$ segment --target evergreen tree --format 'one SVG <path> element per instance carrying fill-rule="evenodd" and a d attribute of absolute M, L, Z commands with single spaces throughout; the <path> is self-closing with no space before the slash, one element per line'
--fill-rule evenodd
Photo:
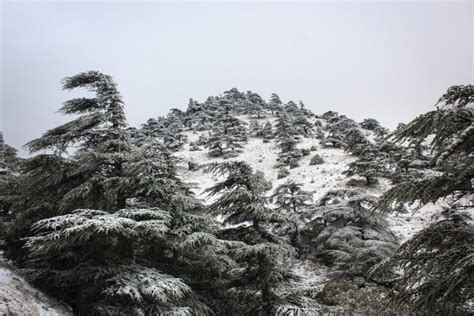
<path fill-rule="evenodd" d="M 35 259 L 34 269 L 29 276 L 37 282 L 53 288 L 53 292 L 56 296 L 67 300 L 78 314 L 112 315 L 155 315 L 192 313 L 204 315 L 209 313 L 208 308 L 197 300 L 190 287 L 181 280 L 156 269 L 145 266 L 137 258 L 142 245 L 153 242 L 159 242 L 169 229 L 170 214 L 160 210 L 122 210 L 112 214 L 103 211 L 87 210 L 77 210 L 71 214 L 42 220 L 36 223 L 33 228 L 37 235 L 28 239 L 26 246 L 32 259 Z"/>
<path fill-rule="evenodd" d="M 306 116 L 303 111 L 299 110 L 299 111 L 295 112 L 293 116 L 293 125 L 296 130 L 300 135 L 309 136 L 311 135 L 313 128 L 312 124 L 309 122 Z"/>
<path fill-rule="evenodd" d="M 8 254 L 17 259 L 29 258 L 22 261 L 29 269 L 30 280 L 46 291 L 68 302 L 80 314 L 95 314 L 159 315 L 168 314 L 207 314 L 211 311 L 201 301 L 214 306 L 216 288 L 227 272 L 238 265 L 228 255 L 228 242 L 221 242 L 212 233 L 215 223 L 210 217 L 200 214 L 202 208 L 187 186 L 178 179 L 172 155 L 159 143 L 152 139 L 140 142 L 138 149 L 129 141 L 121 99 L 111 78 L 95 71 L 64 79 L 66 88 L 85 86 L 95 90 L 97 97 L 90 99 L 76 99 L 66 102 L 63 111 L 84 114 L 76 120 L 47 132 L 44 136 L 29 143 L 28 147 L 33 150 L 53 148 L 57 153 L 34 156 L 25 162 L 22 176 L 11 185 L 11 201 L 14 212 L 13 225 L 8 231 L 7 240 Z M 78 149 L 75 155 L 65 158 L 57 154 L 68 150 L 74 144 Z M 36 221 L 32 232 L 29 226 Z M 26 248 L 20 248 L 26 239 Z"/>
<path fill-rule="evenodd" d="M 249 135 L 252 137 L 257 137 L 262 135 L 262 128 L 258 122 L 259 121 L 251 121 L 249 127 Z"/>
<path fill-rule="evenodd" d="M 102 74 L 96 71 L 90 71 L 63 79 L 63 89 L 68 90 L 79 88 L 86 88 L 96 93 L 95 98 L 76 98 L 65 102 L 60 112 L 66 114 L 75 114 L 80 116 L 76 119 L 46 132 L 43 136 L 30 142 L 25 146 L 32 152 L 47 149 L 52 149 L 58 154 L 62 154 L 73 146 L 80 149 L 76 152 L 80 167 L 75 177 L 83 179 L 76 187 L 65 195 L 62 207 L 67 208 L 72 205 L 107 210 L 120 209 L 125 207 L 126 197 L 119 191 L 113 196 L 106 200 L 102 199 L 108 189 L 116 186 L 122 175 L 124 161 L 130 150 L 130 141 L 126 128 L 126 120 L 121 96 L 114 81 L 110 76 Z"/>
<path fill-rule="evenodd" d="M 226 179 L 217 183 L 207 190 L 211 195 L 218 195 L 217 199 L 209 206 L 209 210 L 212 214 L 224 216 L 224 225 L 234 225 L 234 228 L 223 228 L 221 235 L 230 240 L 237 240 L 242 242 L 240 246 L 234 250 L 235 258 L 245 267 L 237 275 L 228 293 L 232 299 L 232 304 L 229 308 L 228 314 L 273 315 L 280 313 L 286 313 L 295 308 L 295 302 L 298 302 L 298 298 L 289 287 L 290 282 L 294 277 L 290 272 L 282 266 L 282 257 L 295 256 L 295 250 L 283 239 L 271 232 L 272 223 L 279 222 L 283 224 L 288 220 L 284 217 L 268 208 L 265 193 L 270 187 L 261 174 L 253 172 L 250 166 L 243 162 L 233 162 L 229 163 L 211 165 L 210 170 L 219 175 L 225 175 Z"/>
<path fill-rule="evenodd" d="M 272 125 L 268 120 L 263 126 L 262 131 L 261 129 L 261 133 L 262 137 L 266 140 L 269 140 L 273 138 L 273 130 Z"/>
<path fill-rule="evenodd" d="M 272 201 L 277 205 L 277 210 L 293 215 L 292 217 L 294 222 L 291 242 L 295 247 L 300 248 L 300 238 L 299 225 L 301 220 L 298 215 L 303 210 L 308 207 L 308 203 L 312 202 L 312 193 L 302 190 L 302 184 L 290 180 L 277 187 L 271 197 Z"/>
<path fill-rule="evenodd" d="M 276 93 L 272 93 L 269 102 L 269 108 L 271 112 L 272 115 L 276 114 L 278 116 L 282 109 L 282 102 L 278 95 Z"/>
<path fill-rule="evenodd" d="M 366 118 L 368 119 L 364 119 L 360 124 L 360 125 L 362 128 L 374 131 L 376 128 L 380 127 L 380 123 L 375 119 L 371 118 Z"/>
<path fill-rule="evenodd" d="M 392 256 L 397 248 L 396 236 L 391 232 L 385 220 L 379 214 L 374 214 L 371 208 L 376 202 L 376 198 L 365 194 L 359 190 L 343 190 L 329 191 L 319 202 L 319 206 L 312 210 L 312 220 L 308 222 L 301 232 L 303 242 L 309 245 L 308 254 L 328 264 L 336 276 L 355 277 L 368 277 L 370 280 L 379 282 L 382 280 L 380 274 L 372 273 L 369 278 L 366 274 L 376 265 Z"/>
<path fill-rule="evenodd" d="M 384 155 L 373 147 L 363 152 L 361 156 L 355 161 L 349 164 L 349 169 L 344 173 L 349 176 L 358 175 L 365 178 L 367 185 L 375 185 L 378 181 L 377 179 L 381 177 L 388 177 L 390 172 L 389 167 L 390 163 Z"/>
<path fill-rule="evenodd" d="M 358 128 L 354 127 L 355 128 L 350 128 L 345 134 L 344 138 L 345 146 L 345 150 L 348 151 L 353 151 L 357 145 L 363 144 L 367 144 L 371 143 L 369 141 L 362 131 Z"/>
<path fill-rule="evenodd" d="M 433 134 L 430 144 L 433 155 L 430 163 L 438 172 L 428 174 L 420 179 L 410 179 L 395 186 L 386 192 L 380 199 L 379 208 L 386 211 L 397 209 L 406 203 L 411 204 L 415 202 L 422 204 L 433 203 L 440 199 L 452 200 L 447 219 L 433 224 L 419 232 L 415 237 L 403 245 L 388 265 L 400 276 L 396 285 L 395 299 L 399 302 L 410 303 L 414 310 L 423 312 L 457 314 L 469 313 L 469 305 L 472 300 L 474 290 L 473 261 L 474 250 L 472 244 L 474 234 L 473 225 L 467 221 L 460 210 L 472 206 L 474 167 L 473 145 L 474 141 L 474 87 L 471 85 L 450 87 L 437 103 L 437 109 L 420 116 L 408 124 L 396 130 L 391 136 L 396 142 L 404 142 L 416 147 Z"/>

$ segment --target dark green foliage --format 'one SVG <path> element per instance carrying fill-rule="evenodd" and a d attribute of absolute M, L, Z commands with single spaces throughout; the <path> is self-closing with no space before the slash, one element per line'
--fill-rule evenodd
<path fill-rule="evenodd" d="M 263 126 L 263 127 L 261 131 L 261 135 L 264 139 L 268 140 L 273 138 L 273 131 L 271 123 L 268 120 Z"/>
<path fill-rule="evenodd" d="M 298 213 L 310 204 L 307 203 L 312 202 L 312 193 L 302 190 L 302 185 L 291 180 L 289 180 L 276 188 L 272 196 L 273 202 L 277 205 L 277 209 L 281 211 L 291 212 Z"/>
<path fill-rule="evenodd" d="M 473 97 L 468 94 L 473 92 L 472 86 L 467 86 L 456 86 L 449 88 L 446 94 L 442 96 L 438 103 L 443 105 L 436 110 L 427 113 L 420 116 L 401 129 L 397 129 L 391 136 L 396 142 L 407 142 L 416 148 L 430 135 L 434 134 L 430 144 L 431 149 L 434 154 L 430 164 L 439 172 L 428 177 L 403 183 L 389 190 L 381 199 L 381 206 L 385 209 L 389 209 L 392 203 L 412 203 L 419 199 L 422 203 L 434 202 L 439 199 L 454 194 L 458 199 L 473 194 L 472 183 L 474 172 L 473 166 L 474 162 L 473 150 L 474 138 L 474 108 L 465 106 L 466 101 Z"/>
<path fill-rule="evenodd" d="M 321 142 L 322 145 L 327 146 L 331 146 L 337 148 L 343 148 L 347 145 L 346 144 L 344 141 L 344 136 L 340 133 L 336 131 L 332 132 L 330 132 L 328 136 L 324 138 Z"/>
<path fill-rule="evenodd" d="M 209 313 L 208 308 L 197 300 L 189 286 L 179 279 L 163 273 L 156 269 L 146 267 L 139 263 L 138 257 L 143 245 L 163 239 L 168 230 L 171 217 L 169 213 L 157 209 L 155 210 L 122 210 L 112 214 L 103 211 L 87 210 L 78 210 L 71 214 L 47 219 L 38 222 L 32 227 L 37 236 L 28 238 L 26 245 L 31 259 L 30 276 L 36 283 L 49 286 L 56 296 L 70 302 L 74 298 L 73 307 L 77 313 L 104 315 L 118 314 L 135 315 L 162 315 L 166 313 L 184 313 L 189 311 L 197 315 L 205 315 Z"/>
<path fill-rule="evenodd" d="M 324 162 L 323 158 L 317 154 L 316 154 L 311 158 L 310 163 L 310 165 L 316 165 L 323 164 Z"/>
<path fill-rule="evenodd" d="M 287 177 L 290 173 L 288 169 L 283 167 L 280 167 L 279 170 L 277 177 L 279 179 Z"/>
<path fill-rule="evenodd" d="M 207 140 L 206 146 L 209 150 L 209 157 L 218 157 L 222 156 L 227 157 L 233 157 L 238 155 L 241 151 L 242 145 L 241 143 L 247 141 L 247 130 L 244 125 L 245 123 L 232 116 L 222 113 L 218 116 L 214 127 L 212 133 Z"/>
<path fill-rule="evenodd" d="M 296 308 L 295 303 L 299 301 L 299 297 L 291 290 L 290 283 L 295 277 L 281 265 L 282 257 L 295 256 L 295 250 L 283 239 L 273 233 L 271 228 L 274 222 L 283 225 L 288 221 L 285 216 L 267 207 L 268 200 L 264 193 L 271 188 L 261 174 L 253 172 L 250 166 L 244 162 L 233 162 L 229 163 L 211 165 L 209 169 L 218 175 L 226 176 L 225 180 L 217 183 L 207 190 L 211 195 L 218 195 L 217 200 L 209 206 L 209 210 L 212 214 L 224 216 L 224 224 L 233 224 L 238 226 L 234 228 L 223 228 L 222 235 L 225 239 L 242 241 L 240 246 L 234 250 L 236 260 L 246 268 L 235 275 L 235 281 L 227 293 L 232 300 L 232 304 L 228 308 L 227 314 L 273 315 L 278 312 L 283 312 L 289 308 Z"/>
<path fill-rule="evenodd" d="M 474 296 L 474 229 L 472 224 L 468 224 L 462 216 L 457 215 L 448 219 L 432 224 L 400 247 L 396 254 L 389 263 L 390 268 L 394 269 L 400 276 L 395 286 L 398 294 L 394 299 L 397 304 L 409 303 L 414 311 L 421 311 L 434 314 L 441 313 L 456 315 L 467 314 L 473 310 L 468 307 Z"/>
<path fill-rule="evenodd" d="M 309 253 L 329 264 L 336 275 L 364 277 L 371 268 L 382 260 L 391 257 L 397 248 L 396 238 L 388 228 L 387 223 L 378 215 L 369 210 L 376 200 L 373 196 L 360 195 L 358 191 L 335 191 L 329 193 L 320 201 L 319 206 L 314 211 L 313 220 L 307 224 L 302 232 L 302 237 L 310 246 Z M 377 280 L 378 275 L 371 278 Z"/>
<path fill-rule="evenodd" d="M 367 185 L 373 185 L 378 182 L 378 178 L 383 177 L 388 177 L 390 172 L 390 162 L 386 156 L 382 153 L 378 151 L 375 147 L 371 147 L 364 151 L 359 158 L 359 159 L 349 164 L 349 169 L 344 173 L 350 176 L 357 175 L 365 178 Z"/>
<path fill-rule="evenodd" d="M 276 204 L 278 210 L 286 214 L 290 214 L 293 222 L 294 222 L 291 233 L 291 242 L 295 247 L 300 248 L 300 237 L 299 226 L 301 219 L 298 213 L 303 212 L 309 205 L 312 201 L 312 193 L 303 190 L 302 185 L 291 180 L 290 180 L 277 187 L 271 197 L 272 201 Z"/>
<path fill-rule="evenodd" d="M 7 255 L 29 269 L 30 280 L 47 292 L 66 301 L 79 313 L 90 314 L 162 315 L 168 313 L 206 314 L 210 311 L 202 302 L 219 309 L 217 287 L 225 281 L 227 272 L 238 266 L 227 254 L 232 243 L 221 241 L 214 236 L 215 223 L 209 216 L 200 214 L 201 204 L 191 194 L 190 190 L 177 176 L 174 158 L 161 142 L 152 137 L 148 138 L 140 131 L 127 129 L 120 96 L 111 78 L 96 72 L 89 72 L 65 79 L 65 88 L 85 86 L 93 89 L 98 97 L 93 99 L 67 102 L 64 107 L 67 113 L 79 113 L 80 118 L 48 132 L 42 137 L 29 143 L 28 148 L 35 150 L 51 148 L 57 152 L 65 152 L 74 144 L 77 150 L 75 154 L 67 158 L 54 154 L 38 155 L 23 162 L 20 176 L 10 183 L 6 197 L 11 205 L 12 214 L 6 237 Z M 88 112 L 101 119 L 94 125 L 84 126 L 81 119 Z M 181 111 L 173 111 L 173 116 L 182 117 Z M 26 239 L 29 244 L 21 248 Z"/>
<path fill-rule="evenodd" d="M 448 219 L 431 225 L 417 234 L 414 238 L 405 243 L 389 263 L 394 272 L 403 272 L 396 284 L 395 301 L 410 303 L 415 311 L 441 312 L 448 314 L 467 314 L 467 304 L 472 304 L 474 288 L 473 279 L 473 225 L 465 220 L 459 210 L 472 205 L 474 170 L 474 109 L 471 104 L 474 99 L 474 90 L 471 84 L 466 86 L 453 86 L 439 99 L 437 109 L 420 116 L 405 126 L 397 129 L 390 137 L 398 142 L 408 142 L 413 148 L 417 149 L 416 154 L 420 154 L 420 146 L 429 136 L 433 135 L 430 145 L 433 156 L 430 162 L 437 172 L 427 173 L 421 178 L 409 178 L 389 190 L 381 197 L 378 207 L 383 211 L 392 211 L 416 202 L 423 204 L 449 198 L 457 202 L 452 205 L 452 213 Z"/>
<path fill-rule="evenodd" d="M 360 124 L 360 125 L 362 128 L 374 131 L 376 128 L 380 127 L 380 123 L 375 119 L 371 118 L 366 118 L 368 119 L 364 119 Z"/>
<path fill-rule="evenodd" d="M 268 105 L 272 115 L 276 114 L 278 116 L 282 109 L 282 102 L 277 94 L 273 93 L 272 92 Z"/>

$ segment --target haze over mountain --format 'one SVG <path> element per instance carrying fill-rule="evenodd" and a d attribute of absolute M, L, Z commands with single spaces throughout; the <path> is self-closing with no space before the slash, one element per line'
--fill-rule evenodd
<path fill-rule="evenodd" d="M 242 90 L 257 90 L 265 99 L 277 91 L 283 100 L 303 100 L 308 107 L 319 113 L 329 110 L 339 111 L 359 120 L 367 114 L 378 119 L 385 126 L 393 128 L 400 122 L 406 122 L 419 113 L 428 111 L 437 100 L 433 97 L 441 94 L 448 86 L 472 82 L 473 6 L 471 1 L 439 2 L 293 3 L 169 3 L 17 2 L 2 1 L 0 128 L 9 143 L 18 147 L 64 120 L 55 110 L 68 97 L 57 88 L 60 78 L 82 71 L 98 69 L 113 76 L 119 84 L 126 103 L 129 123 L 136 126 L 151 116 L 165 115 L 171 107 L 185 108 L 190 97 L 202 101 L 209 95 L 214 95 L 232 87 Z"/>

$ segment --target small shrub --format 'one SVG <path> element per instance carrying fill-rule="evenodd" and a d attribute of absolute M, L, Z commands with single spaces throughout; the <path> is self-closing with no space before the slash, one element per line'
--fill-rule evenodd
<path fill-rule="evenodd" d="M 287 177 L 290 173 L 286 168 L 280 168 L 278 174 L 277 178 L 279 179 Z"/>
<path fill-rule="evenodd" d="M 303 156 L 307 156 L 310 155 L 310 149 L 303 149 L 302 148 L 301 153 Z"/>
<path fill-rule="evenodd" d="M 289 165 L 290 169 L 293 169 L 299 167 L 299 164 L 297 160 L 295 159 L 291 159 Z"/>
<path fill-rule="evenodd" d="M 317 154 L 313 156 L 310 161 L 310 165 L 314 165 L 323 164 L 324 162 L 323 158 Z"/>

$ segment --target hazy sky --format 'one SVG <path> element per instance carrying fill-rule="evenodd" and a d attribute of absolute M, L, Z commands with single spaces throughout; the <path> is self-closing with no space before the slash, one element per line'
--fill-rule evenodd
<path fill-rule="evenodd" d="M 284 100 L 301 100 L 317 114 L 332 109 L 358 120 L 373 116 L 390 128 L 431 109 L 438 98 L 450 85 L 472 83 L 474 70 L 473 61 L 473 5 L 471 1 L 457 2 L 360 2 L 242 3 L 173 3 L 151 2 L 138 3 L 58 2 L 3 2 L 1 6 L 1 94 L 0 125 L 7 142 L 17 147 L 68 119 L 56 113 L 62 102 L 80 94 L 60 91 L 60 79 L 82 71 L 97 70 L 111 75 L 115 78 L 124 97 L 129 124 L 137 126 L 152 117 L 166 114 L 171 107 L 185 108 L 190 97 L 200 101 L 234 87 L 244 91 L 253 90 L 267 99 L 274 91 Z"/>

